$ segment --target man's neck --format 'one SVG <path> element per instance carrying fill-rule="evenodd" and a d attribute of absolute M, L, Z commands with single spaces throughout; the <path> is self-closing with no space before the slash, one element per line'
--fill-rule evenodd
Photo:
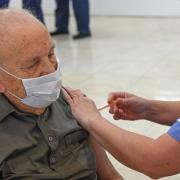
<path fill-rule="evenodd" d="M 11 95 L 7 93 L 4 93 L 4 95 L 13 106 L 17 109 L 22 112 L 29 113 L 37 115 L 40 115 L 44 113 L 46 109 L 47 108 L 33 108 L 24 104 Z"/>

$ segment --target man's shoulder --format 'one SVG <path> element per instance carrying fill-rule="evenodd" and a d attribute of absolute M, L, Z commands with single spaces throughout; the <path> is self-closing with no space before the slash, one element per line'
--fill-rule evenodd
<path fill-rule="evenodd" d="M 56 101 L 57 102 L 54 102 L 51 106 L 51 108 L 55 110 L 56 108 L 56 113 L 61 113 L 65 114 L 68 118 L 74 119 L 73 115 L 72 114 L 71 109 L 65 98 L 65 97 L 62 91 L 61 90 L 59 97 Z"/>
<path fill-rule="evenodd" d="M 6 117 L 8 115 L 14 111 L 15 111 L 15 109 L 6 98 L 5 98 L 3 94 L 0 94 L 0 121 Z"/>
<path fill-rule="evenodd" d="M 63 93 L 63 91 L 61 91 L 59 96 L 56 102 L 57 103 L 60 105 L 65 106 L 69 106 L 69 104 L 67 102 Z"/>

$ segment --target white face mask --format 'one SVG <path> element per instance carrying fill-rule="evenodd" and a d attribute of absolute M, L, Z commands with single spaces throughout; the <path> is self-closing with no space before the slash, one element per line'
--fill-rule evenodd
<path fill-rule="evenodd" d="M 23 103 L 29 106 L 36 108 L 40 108 L 49 106 L 51 104 L 58 99 L 62 86 L 60 68 L 60 63 L 58 59 L 57 60 L 57 70 L 54 72 L 40 77 L 27 79 L 24 79 L 17 77 L 14 75 L 10 73 L 1 67 L 0 68 L 1 70 L 14 77 L 18 79 L 22 80 L 22 82 L 26 92 L 26 97 L 22 99 L 11 92 L 9 91 L 7 92 L 17 98 Z"/>

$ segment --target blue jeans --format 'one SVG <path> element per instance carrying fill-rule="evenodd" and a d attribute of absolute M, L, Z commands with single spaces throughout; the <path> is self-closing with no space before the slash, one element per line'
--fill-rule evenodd
<path fill-rule="evenodd" d="M 37 18 L 43 23 L 45 24 L 44 19 L 43 10 L 42 12 L 41 4 L 41 0 L 22 0 L 23 6 L 23 8 L 28 10 L 32 12 L 33 15 Z"/>
<path fill-rule="evenodd" d="M 39 19 L 42 23 L 46 23 L 44 22 L 44 18 L 41 6 L 41 0 L 22 0 L 23 6 L 23 8 L 28 10 L 32 12 L 32 15 L 33 13 L 35 17 Z M 9 4 L 9 1 L 11 0 L 0 0 L 0 8 L 7 8 Z"/>
<path fill-rule="evenodd" d="M 0 0 L 0 8 L 7 8 L 9 4 L 9 0 Z"/>
<path fill-rule="evenodd" d="M 77 28 L 78 32 L 85 33 L 90 32 L 89 25 L 89 1 L 87 0 L 73 0 L 73 7 L 76 20 L 77 24 Z M 69 17 L 69 0 L 56 0 L 57 8 L 55 12 L 56 18 L 56 26 L 58 30 L 63 31 L 68 31 Z"/>

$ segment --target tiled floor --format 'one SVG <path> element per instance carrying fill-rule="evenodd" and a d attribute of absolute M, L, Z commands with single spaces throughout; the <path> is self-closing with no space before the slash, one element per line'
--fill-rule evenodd
<path fill-rule="evenodd" d="M 108 93 L 112 91 L 129 91 L 138 95 L 148 98 L 168 100 L 180 100 L 180 18 L 151 18 L 105 17 L 94 17 L 92 20 L 92 30 L 93 38 L 79 41 L 73 41 L 71 36 L 63 36 L 55 38 L 57 52 L 62 64 L 62 72 L 64 85 L 83 90 L 88 96 L 93 98 L 98 107 L 106 103 Z M 126 122 L 122 121 L 114 122 L 106 110 L 102 114 L 111 121 L 117 125 L 128 130 L 146 135 L 155 138 L 167 131 L 167 127 L 154 124 L 146 121 L 132 122 Z M 113 163 L 126 180 L 148 180 L 149 178 L 125 167 L 111 157 Z M 47 17 L 47 26 L 51 31 L 53 28 L 53 17 Z M 180 179 L 180 174 L 172 177 L 164 178 L 164 180 L 176 180 Z M 71 28 L 71 32 L 75 33 L 75 23 L 72 18 Z"/>

